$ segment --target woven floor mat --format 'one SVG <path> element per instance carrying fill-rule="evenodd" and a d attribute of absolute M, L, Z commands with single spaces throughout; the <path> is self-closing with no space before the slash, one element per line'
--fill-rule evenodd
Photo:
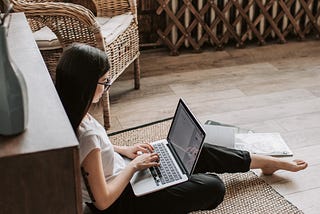
<path fill-rule="evenodd" d="M 302 214 L 302 211 L 288 201 L 263 180 L 258 177 L 252 172 L 240 173 L 231 174 L 227 173 L 218 175 L 224 182 L 226 186 L 226 194 L 224 200 L 216 209 L 207 211 L 194 212 L 192 213 L 221 214 L 267 214 L 271 213 L 284 214 L 295 214 L 297 213 Z M 109 134 L 111 142 L 118 145 L 129 145 L 140 142 L 149 142 L 165 138 L 170 127 L 171 120 L 164 120 L 131 129 Z"/>

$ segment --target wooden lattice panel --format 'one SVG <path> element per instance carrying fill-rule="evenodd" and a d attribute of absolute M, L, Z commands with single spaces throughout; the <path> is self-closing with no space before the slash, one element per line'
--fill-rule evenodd
<path fill-rule="evenodd" d="M 158 29 L 157 32 L 161 42 L 168 46 L 173 55 L 177 55 L 180 48 L 184 46 L 187 47 L 191 46 L 194 50 L 199 51 L 204 44 L 208 43 L 218 48 L 222 48 L 228 41 L 233 41 L 237 47 L 243 47 L 248 41 L 255 40 L 263 46 L 268 39 L 277 40 L 281 43 L 285 43 L 288 37 L 293 35 L 301 41 L 310 35 L 319 36 L 320 32 L 319 20 L 320 10 L 319 8 L 320 4 L 317 0 L 157 0 L 159 6 L 156 12 L 158 15 L 165 13 L 167 17 L 167 23 L 164 29 Z"/>

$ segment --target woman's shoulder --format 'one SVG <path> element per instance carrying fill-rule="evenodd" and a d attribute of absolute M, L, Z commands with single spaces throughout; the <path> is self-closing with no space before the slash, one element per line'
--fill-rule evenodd
<path fill-rule="evenodd" d="M 99 132 L 90 126 L 89 126 L 86 124 L 82 124 L 82 126 L 79 126 L 77 136 L 79 143 L 79 148 L 80 158 L 81 164 L 84 159 L 92 150 L 97 149 L 103 150 L 105 146 L 105 144 L 102 137 Z"/>
<path fill-rule="evenodd" d="M 78 129 L 78 137 L 86 136 L 91 135 L 99 135 L 104 132 L 101 132 L 101 127 L 99 127 L 97 123 L 99 123 L 89 114 L 85 116 L 81 122 Z"/>
<path fill-rule="evenodd" d="M 78 129 L 78 134 L 77 132 L 79 143 L 90 141 L 94 141 L 105 142 L 109 141 L 108 137 L 105 131 L 102 126 L 100 126 L 96 123 L 98 123 L 92 116 L 88 115 L 82 121 Z"/>

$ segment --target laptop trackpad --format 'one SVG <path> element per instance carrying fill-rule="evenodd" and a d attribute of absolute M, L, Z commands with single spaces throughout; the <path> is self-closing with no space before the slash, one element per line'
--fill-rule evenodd
<path fill-rule="evenodd" d="M 141 182 L 145 182 L 145 179 L 149 177 L 152 177 L 152 175 L 149 169 L 144 169 L 146 170 L 143 170 L 136 172 L 133 176 L 131 180 L 131 183 L 136 183 L 134 184 Z"/>
<path fill-rule="evenodd" d="M 148 192 L 153 192 L 156 188 L 157 186 L 149 169 L 144 169 L 146 170 L 139 171 L 135 173 L 130 181 L 131 185 L 134 186 L 133 190 L 135 194 L 135 195 L 140 196 L 145 194 Z M 147 178 L 149 179 L 146 179 Z M 146 191 L 147 190 L 149 191 Z"/>

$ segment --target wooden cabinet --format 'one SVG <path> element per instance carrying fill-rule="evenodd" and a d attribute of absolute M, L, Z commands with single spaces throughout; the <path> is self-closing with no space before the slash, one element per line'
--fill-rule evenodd
<path fill-rule="evenodd" d="M 16 13 L 11 16 L 11 22 L 8 34 L 8 45 L 11 56 L 24 75 L 27 84 L 29 101 L 29 121 L 26 131 L 16 136 L 0 136 L 0 214 L 6 214 L 40 213 L 43 214 L 57 213 L 61 214 L 82 213 L 79 158 L 78 149 L 78 142 L 67 117 L 37 46 L 34 40 L 30 29 L 26 19 L 23 13 Z"/>

